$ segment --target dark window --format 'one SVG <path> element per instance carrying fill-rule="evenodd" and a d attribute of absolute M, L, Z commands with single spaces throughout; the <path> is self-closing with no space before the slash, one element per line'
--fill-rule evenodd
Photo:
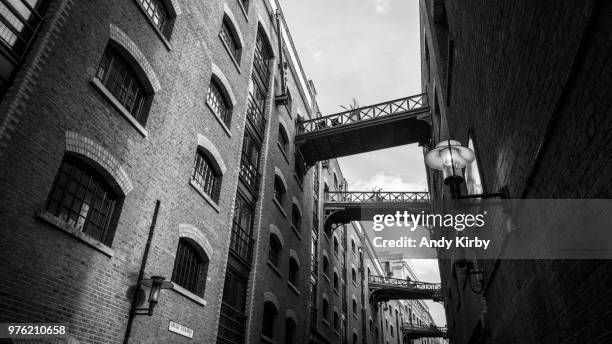
<path fill-rule="evenodd" d="M 238 39 L 234 29 L 230 21 L 227 17 L 224 17 L 222 24 L 222 28 L 220 34 L 220 35 L 230 52 L 230 53 L 239 64 L 241 57 L 241 47 Z"/>
<path fill-rule="evenodd" d="M 187 290 L 199 296 L 203 297 L 206 282 L 208 266 L 208 258 L 199 253 L 195 245 L 195 244 L 186 239 L 182 238 L 179 241 L 172 277 L 172 281 Z"/>
<path fill-rule="evenodd" d="M 249 87 L 249 97 L 247 111 L 247 116 L 259 135 L 262 136 L 265 128 L 265 122 L 264 113 L 269 87 L 269 80 L 270 74 L 269 61 L 272 57 L 271 51 L 267 43 L 261 30 L 258 30 L 253 66 L 253 70 Z"/>
<path fill-rule="evenodd" d="M 333 177 L 334 187 L 335 191 L 338 191 L 339 187 L 337 176 L 334 172 Z"/>
<path fill-rule="evenodd" d="M 217 172 L 208 156 L 203 151 L 199 150 L 198 151 L 195 158 L 194 167 L 194 171 L 192 176 L 192 180 L 208 195 L 216 202 L 218 202 L 221 183 L 221 174 Z"/>
<path fill-rule="evenodd" d="M 280 252 L 281 252 L 282 248 L 281 244 L 278 238 L 274 235 L 270 235 L 269 249 L 268 256 L 269 261 L 275 266 L 278 266 Z"/>
<path fill-rule="evenodd" d="M 301 152 L 297 151 L 296 150 L 294 164 L 295 174 L 297 177 L 299 182 L 302 184 L 304 183 L 304 177 L 306 173 L 306 166 L 302 155 Z M 315 180 L 315 182 L 317 190 L 315 191 L 315 195 L 318 194 L 318 180 Z M 315 176 L 316 179 L 319 176 Z M 315 171 L 317 171 L 316 168 Z"/>
<path fill-rule="evenodd" d="M 335 253 L 337 254 L 338 253 L 339 245 L 338 240 L 334 235 L 333 244 L 333 248 Z"/>
<path fill-rule="evenodd" d="M 138 78 L 136 73 L 129 65 L 124 58 L 117 53 L 114 49 L 107 47 L 99 66 L 96 76 L 109 91 L 138 122 L 143 125 L 146 123 L 146 115 L 144 110 L 145 102 L 147 95 L 143 86 Z"/>
<path fill-rule="evenodd" d="M 253 215 L 254 213 L 253 208 L 245 199 L 237 195 L 236 200 L 230 245 L 230 251 L 245 263 L 250 264 L 253 246 L 252 231 Z"/>
<path fill-rule="evenodd" d="M 240 172 L 240 176 L 249 188 L 255 193 L 257 193 L 259 182 L 259 176 L 258 167 L 260 152 L 260 147 L 258 142 L 247 132 L 244 137 L 243 142 L 241 163 Z"/>
<path fill-rule="evenodd" d="M 274 185 L 274 198 L 278 203 L 282 205 L 284 198 L 284 197 L 286 190 L 284 185 L 280 177 L 279 176 L 275 176 Z"/>
<path fill-rule="evenodd" d="M 352 342 L 354 344 L 358 344 L 358 338 L 357 334 L 353 333 Z"/>
<path fill-rule="evenodd" d="M 279 124 L 278 139 L 278 143 L 280 147 L 285 155 L 288 150 L 288 146 L 289 140 L 286 132 L 283 127 Z"/>
<path fill-rule="evenodd" d="M 289 271 L 288 280 L 295 286 L 297 286 L 298 282 L 299 274 L 299 266 L 297 262 L 294 258 L 290 258 L 289 263 Z"/>
<path fill-rule="evenodd" d="M 146 13 L 152 21 L 155 27 L 166 36 L 166 32 L 168 25 L 168 19 L 169 17 L 167 12 L 160 0 L 139 0 L 143 7 Z"/>
<path fill-rule="evenodd" d="M 333 283 L 334 289 L 338 290 L 339 288 L 339 278 L 337 273 L 335 271 L 334 274 Z"/>
<path fill-rule="evenodd" d="M 276 319 L 277 311 L 276 307 L 270 302 L 265 302 L 264 306 L 264 310 L 262 330 L 262 334 L 266 336 L 271 339 L 275 338 L 274 337 L 274 324 Z"/>
<path fill-rule="evenodd" d="M 215 80 L 211 80 L 209 91 L 207 97 L 207 103 L 211 108 L 222 120 L 229 129 L 231 122 L 231 106 L 222 92 L 218 84 Z"/>
<path fill-rule="evenodd" d="M 352 310 L 354 314 L 357 314 L 358 312 L 357 303 L 355 299 L 353 299 L 352 302 Z"/>
<path fill-rule="evenodd" d="M 290 318 L 286 318 L 285 331 L 285 344 L 294 344 L 295 331 L 297 326 L 294 320 Z"/>
<path fill-rule="evenodd" d="M 296 231 L 299 232 L 301 231 L 301 214 L 298 208 L 295 204 L 293 204 L 292 209 L 292 219 L 291 224 Z"/>
<path fill-rule="evenodd" d="M 322 312 L 322 318 L 326 320 L 329 320 L 329 304 L 327 300 L 328 299 L 323 299 Z"/>
<path fill-rule="evenodd" d="M 219 324 L 218 343 L 243 343 L 244 339 L 246 321 L 245 312 L 247 284 L 247 278 L 238 273 L 233 269 L 228 267 L 225 279 L 221 310 Z"/>
<path fill-rule="evenodd" d="M 333 327 L 335 331 L 339 331 L 339 316 L 337 312 L 334 312 L 333 317 Z"/>
<path fill-rule="evenodd" d="M 93 238 L 100 241 L 109 246 L 111 245 L 114 233 L 113 215 L 117 211 L 118 197 L 99 173 L 90 166 L 73 157 L 66 157 L 63 161 L 48 198 L 46 210 L 53 215 Z"/>
<path fill-rule="evenodd" d="M 394 336 L 394 330 L 393 325 L 390 325 L 390 334 L 393 339 Z"/>
<path fill-rule="evenodd" d="M 352 281 L 356 283 L 357 279 L 357 274 L 355 269 L 353 267 L 352 270 Z"/>
<path fill-rule="evenodd" d="M 354 240 L 352 238 L 351 241 L 351 248 L 353 253 L 356 253 L 356 245 Z"/>
<path fill-rule="evenodd" d="M 329 261 L 326 255 L 325 257 L 324 255 L 323 260 L 323 273 L 327 276 L 329 276 Z"/>

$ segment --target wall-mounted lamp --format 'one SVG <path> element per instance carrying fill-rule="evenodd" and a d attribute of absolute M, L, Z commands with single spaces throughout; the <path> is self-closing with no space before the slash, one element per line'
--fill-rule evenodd
<path fill-rule="evenodd" d="M 474 262 L 465 259 L 461 259 L 454 262 L 455 269 L 459 269 L 463 270 L 466 275 L 466 281 L 469 285 L 470 289 L 477 294 L 482 294 L 485 288 L 483 284 L 484 278 L 484 270 L 475 266 Z M 476 278 L 480 285 L 479 289 L 474 288 L 471 277 L 473 274 Z"/>
<path fill-rule="evenodd" d="M 140 315 L 145 315 L 152 316 L 154 309 L 157 304 L 159 300 L 159 296 L 162 289 L 172 289 L 174 285 L 172 282 L 165 280 L 165 277 L 159 276 L 152 276 L 151 279 L 145 279 L 140 281 L 139 284 L 150 288 L 149 296 L 148 300 L 149 304 L 148 308 L 135 308 L 135 314 Z"/>
<path fill-rule="evenodd" d="M 463 168 L 475 160 L 475 153 L 469 148 L 463 147 L 459 141 L 449 139 L 439 142 L 434 149 L 428 152 L 425 156 L 425 162 L 428 167 L 442 171 L 445 184 L 449 185 L 453 199 L 482 198 L 489 198 L 493 197 L 508 198 L 508 192 L 506 187 L 502 188 L 499 193 L 493 193 L 469 195 L 461 195 L 460 185 L 465 181 L 463 174 Z"/>

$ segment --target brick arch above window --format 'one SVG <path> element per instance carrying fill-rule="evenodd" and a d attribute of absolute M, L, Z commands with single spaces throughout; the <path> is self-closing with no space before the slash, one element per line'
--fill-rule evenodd
<path fill-rule="evenodd" d="M 270 54 L 270 58 L 274 58 L 274 53 L 273 46 L 270 33 L 270 29 L 264 20 L 261 14 L 261 12 L 258 12 L 258 29 L 261 32 L 267 46 Z"/>
<path fill-rule="evenodd" d="M 110 34 L 109 39 L 117 45 L 126 54 L 131 58 L 136 65 L 135 72 L 141 80 L 147 92 L 152 93 L 156 93 L 161 90 L 161 85 L 155 72 L 143 53 L 133 41 L 119 27 L 112 23 L 110 25 Z"/>
<path fill-rule="evenodd" d="M 119 161 L 107 150 L 97 142 L 75 132 L 68 131 L 65 133 L 66 139 L 66 151 L 83 156 L 93 161 L 101 167 L 103 171 L 98 171 L 104 176 L 109 176 L 109 183 L 121 192 L 124 197 L 132 191 L 133 187 L 132 182 L 127 173 Z"/>
<path fill-rule="evenodd" d="M 236 98 L 230 84 L 228 79 L 219 67 L 214 63 L 212 63 L 212 76 L 220 85 L 224 90 L 227 96 L 226 100 L 230 102 L 232 107 L 236 106 L 237 102 Z"/>
<path fill-rule="evenodd" d="M 292 249 L 290 249 L 289 252 L 289 257 L 294 259 L 298 266 L 299 268 L 301 265 L 297 252 Z"/>
<path fill-rule="evenodd" d="M 204 136 L 198 133 L 197 138 L 197 143 L 198 145 L 210 159 L 215 166 L 213 167 L 216 168 L 221 175 L 225 174 L 227 168 L 218 150 L 214 144 L 210 140 Z"/>
<path fill-rule="evenodd" d="M 245 42 L 237 21 L 233 13 L 227 4 L 228 3 L 224 3 L 224 14 L 228 19 L 233 27 L 234 32 L 235 30 L 236 37 L 240 46 L 240 48 L 244 48 L 245 46 L 244 42 Z"/>
<path fill-rule="evenodd" d="M 276 307 L 277 311 L 280 310 L 280 304 L 278 300 L 278 299 L 274 293 L 267 291 L 268 292 L 264 292 L 264 303 L 269 302 L 273 304 Z"/>
<path fill-rule="evenodd" d="M 288 309 L 286 311 L 286 318 L 291 319 L 297 324 L 299 323 L 297 315 L 294 310 Z"/>
<path fill-rule="evenodd" d="M 288 184 L 281 170 L 277 167 L 275 167 L 275 176 L 278 176 L 284 187 L 285 191 L 288 190 Z"/>
<path fill-rule="evenodd" d="M 279 124 L 283 129 L 288 138 L 290 137 L 289 134 L 290 132 L 287 125 L 285 121 L 282 117 L 279 117 Z"/>
<path fill-rule="evenodd" d="M 294 196 L 292 196 L 292 204 L 296 207 L 299 212 L 300 216 L 303 216 L 303 213 L 302 208 L 300 204 L 298 199 Z"/>
<path fill-rule="evenodd" d="M 170 13 L 170 15 L 177 16 L 181 15 L 182 13 L 178 0 L 164 0 L 163 2 L 167 9 Z"/>
<path fill-rule="evenodd" d="M 282 247 L 286 246 L 285 245 L 284 242 L 284 239 L 280 230 L 274 225 L 270 225 L 269 232 L 277 237 Z"/>
<path fill-rule="evenodd" d="M 179 237 L 184 238 L 188 238 L 194 241 L 203 251 L 208 259 L 211 261 L 214 253 L 213 249 L 211 245 L 207 239 L 205 234 L 200 230 L 196 227 L 192 225 L 182 223 L 184 224 L 179 224 Z"/>

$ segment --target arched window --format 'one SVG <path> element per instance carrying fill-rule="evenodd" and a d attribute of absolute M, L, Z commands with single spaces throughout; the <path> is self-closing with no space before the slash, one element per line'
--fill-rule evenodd
<path fill-rule="evenodd" d="M 327 256 L 324 256 L 323 259 L 323 273 L 327 276 L 329 277 L 329 261 Z"/>
<path fill-rule="evenodd" d="M 98 171 L 94 167 L 71 155 L 67 155 L 63 161 L 48 197 L 46 211 L 71 226 L 108 246 L 112 244 L 117 219 L 120 211 L 122 200 Z"/>
<path fill-rule="evenodd" d="M 390 325 L 390 329 L 389 333 L 390 331 L 390 335 L 393 339 L 394 335 L 394 329 L 392 324 Z"/>
<path fill-rule="evenodd" d="M 340 327 L 338 311 L 334 311 L 333 318 L 333 327 L 335 331 L 339 331 Z"/>
<path fill-rule="evenodd" d="M 353 333 L 352 340 L 352 344 L 358 344 L 358 337 L 356 333 Z"/>
<path fill-rule="evenodd" d="M 301 230 L 301 213 L 297 206 L 293 203 L 292 210 L 292 217 L 291 226 L 298 232 L 302 231 Z"/>
<path fill-rule="evenodd" d="M 213 201 L 218 202 L 219 198 L 221 182 L 221 173 L 213 164 L 210 157 L 201 149 L 198 149 L 196 155 L 194 163 L 194 171 L 192 175 L 192 179 L 202 191 L 210 197 Z"/>
<path fill-rule="evenodd" d="M 277 141 L 279 146 L 284 154 L 287 154 L 288 150 L 289 139 L 287 134 L 284 128 L 280 123 L 279 125 L 278 135 L 278 139 Z"/>
<path fill-rule="evenodd" d="M 288 318 L 286 319 L 285 328 L 285 344 L 293 344 L 295 339 L 294 340 L 296 328 L 297 326 L 295 322 L 292 318 Z"/>
<path fill-rule="evenodd" d="M 358 313 L 358 308 L 356 299 L 353 298 L 352 301 L 352 310 L 355 315 L 359 314 Z"/>
<path fill-rule="evenodd" d="M 274 328 L 276 317 L 278 312 L 275 305 L 271 302 L 268 301 L 264 303 L 263 325 L 262 326 L 262 334 L 271 339 L 275 338 L 274 337 Z"/>
<path fill-rule="evenodd" d="M 277 236 L 273 234 L 270 235 L 269 252 L 268 259 L 274 266 L 278 266 L 279 259 L 280 253 L 282 249 L 282 246 Z"/>
<path fill-rule="evenodd" d="M 325 298 L 323 299 L 322 312 L 322 318 L 325 320 L 329 320 L 329 304 L 327 299 Z"/>
<path fill-rule="evenodd" d="M 149 18 L 155 27 L 167 38 L 169 38 L 169 15 L 161 0 L 138 0 L 141 4 L 146 14 Z"/>
<path fill-rule="evenodd" d="M 235 60 L 239 65 L 241 58 L 242 47 L 236 29 L 227 15 L 223 19 L 222 24 L 222 28 L 220 32 L 220 36 L 225 46 L 230 54 Z"/>
<path fill-rule="evenodd" d="M 198 249 L 197 244 L 186 238 L 181 238 L 179 241 L 172 277 L 172 281 L 187 290 L 203 298 L 205 287 L 209 260 L 205 253 Z"/>
<path fill-rule="evenodd" d="M 334 187 L 335 191 L 338 191 L 339 186 L 338 183 L 338 179 L 336 173 L 334 173 L 333 176 Z"/>
<path fill-rule="evenodd" d="M 276 175 L 274 181 L 274 199 L 277 201 L 279 205 L 282 205 L 286 191 L 286 188 L 280 176 Z"/>
<path fill-rule="evenodd" d="M 333 241 L 333 248 L 335 253 L 338 254 L 338 251 L 339 245 L 337 237 L 334 236 Z"/>
<path fill-rule="evenodd" d="M 334 289 L 339 290 L 339 278 L 337 272 L 334 272 L 333 283 Z"/>
<path fill-rule="evenodd" d="M 210 108 L 223 122 L 228 128 L 231 126 L 231 121 L 232 107 L 231 103 L 228 99 L 228 97 L 223 88 L 218 81 L 213 78 L 212 77 L 206 101 L 207 104 Z"/>
<path fill-rule="evenodd" d="M 125 58 L 113 47 L 107 46 L 97 71 L 96 77 L 112 95 L 123 107 L 129 113 L 143 126 L 146 124 L 147 116 L 147 105 L 150 97 L 137 74 Z"/>
<path fill-rule="evenodd" d="M 353 253 L 356 253 L 356 245 L 354 240 L 352 238 L 351 241 L 351 248 Z"/>
<path fill-rule="evenodd" d="M 355 284 L 357 281 L 357 273 L 355 269 L 356 268 L 352 268 L 351 273 L 352 271 L 352 280 Z"/>
<path fill-rule="evenodd" d="M 299 265 L 297 261 L 292 257 L 290 257 L 289 262 L 289 273 L 288 278 L 289 282 L 293 284 L 295 286 L 297 286 L 299 277 Z"/>

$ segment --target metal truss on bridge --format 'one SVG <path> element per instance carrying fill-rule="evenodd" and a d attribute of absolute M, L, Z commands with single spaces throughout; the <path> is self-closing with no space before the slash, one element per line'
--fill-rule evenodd
<path fill-rule="evenodd" d="M 446 327 L 439 327 L 427 325 L 422 325 L 407 323 L 403 323 L 401 329 L 405 340 L 409 340 L 423 338 L 433 338 L 437 337 L 448 338 L 448 332 Z"/>
<path fill-rule="evenodd" d="M 429 192 L 393 192 L 371 191 L 339 191 L 337 192 L 326 192 L 324 206 L 325 218 L 324 227 L 327 232 L 332 231 L 340 225 L 348 223 L 352 221 L 362 221 L 371 220 L 375 214 L 393 214 L 397 211 L 408 211 L 412 213 L 428 212 L 430 209 Z"/>
<path fill-rule="evenodd" d="M 380 276 L 370 275 L 368 283 L 370 294 L 370 301 L 374 304 L 390 300 L 406 300 L 429 299 L 436 301 L 441 301 L 441 284 L 424 282 Z"/>
<path fill-rule="evenodd" d="M 414 143 L 428 144 L 430 140 L 431 122 L 429 102 L 426 94 L 416 95 L 350 110 L 326 116 L 300 121 L 297 124 L 296 146 L 301 153 L 307 166 L 311 166 L 318 161 L 387 148 Z"/>

